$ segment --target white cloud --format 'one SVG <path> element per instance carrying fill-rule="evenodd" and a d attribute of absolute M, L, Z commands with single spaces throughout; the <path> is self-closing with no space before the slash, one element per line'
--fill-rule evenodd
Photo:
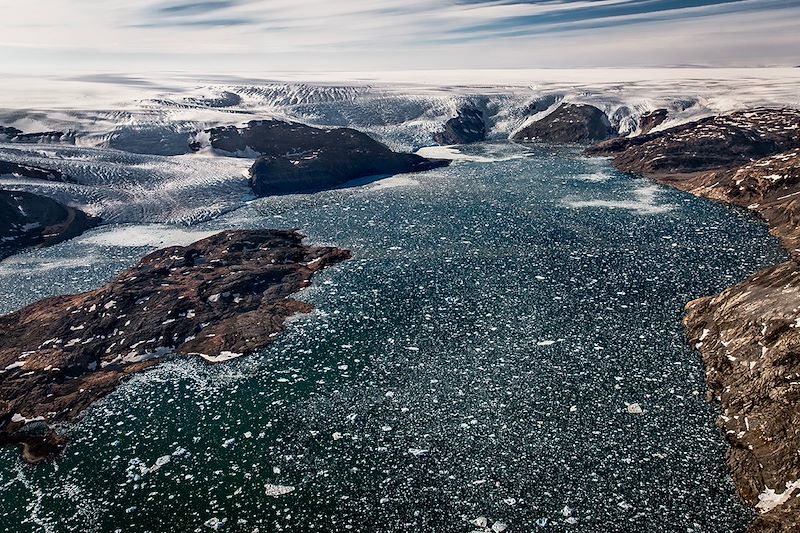
<path fill-rule="evenodd" d="M 791 64 L 798 61 L 800 4 L 786 0 L 746 0 L 690 8 L 631 13 L 631 5 L 660 3 L 616 0 L 557 2 L 488 1 L 463 3 L 452 0 L 263 0 L 81 0 L 80 6 L 61 0 L 31 0 L 3 8 L 4 21 L 0 44 L 0 64 L 11 70 L 117 70 L 181 70 L 198 71 L 343 70 L 409 68 L 446 68 L 612 66 L 690 64 L 740 65 Z"/>

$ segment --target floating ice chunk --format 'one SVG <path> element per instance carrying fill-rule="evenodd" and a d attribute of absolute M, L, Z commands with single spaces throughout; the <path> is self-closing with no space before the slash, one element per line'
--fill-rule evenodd
<path fill-rule="evenodd" d="M 471 523 L 476 526 L 482 528 L 486 528 L 488 524 L 488 520 L 486 517 L 480 516 L 472 520 Z"/>
<path fill-rule="evenodd" d="M 217 517 L 212 517 L 212 518 L 204 522 L 204 526 L 216 531 L 224 528 L 227 519 L 223 518 L 222 520 L 215 518 Z"/>
<path fill-rule="evenodd" d="M 265 484 L 265 495 L 272 497 L 276 497 L 288 494 L 296 490 L 294 486 L 288 486 L 272 484 Z"/>
<path fill-rule="evenodd" d="M 333 440 L 336 441 L 337 441 L 343 438 L 343 435 L 339 432 L 334 432 L 332 435 Z"/>
<path fill-rule="evenodd" d="M 505 523 L 497 521 L 492 526 L 491 530 L 495 533 L 500 533 L 504 532 L 507 528 L 508 527 Z"/>
<path fill-rule="evenodd" d="M 425 449 L 415 448 L 409 448 L 408 451 L 411 455 L 416 456 L 420 456 L 428 453 L 429 450 Z"/>
<path fill-rule="evenodd" d="M 639 403 L 633 403 L 631 404 L 627 404 L 627 412 L 630 414 L 642 414 L 643 410 Z"/>

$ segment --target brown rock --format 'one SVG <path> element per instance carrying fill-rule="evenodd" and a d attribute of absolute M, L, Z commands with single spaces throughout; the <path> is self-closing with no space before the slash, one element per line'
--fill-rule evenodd
<path fill-rule="evenodd" d="M 611 155 L 613 164 L 620 170 L 638 173 L 693 194 L 755 211 L 768 222 L 771 231 L 787 248 L 794 259 L 765 270 L 715 296 L 698 299 L 686 305 L 685 328 L 689 342 L 703 355 L 711 398 L 719 398 L 723 412 L 717 423 L 731 446 L 726 460 L 741 500 L 760 511 L 749 532 L 794 532 L 800 529 L 800 339 L 800 212 L 800 111 L 787 109 L 761 109 L 706 119 L 654 133 L 600 143 L 587 151 L 592 154 Z"/>
<path fill-rule="evenodd" d="M 167 356 L 199 356 L 212 364 L 259 350 L 269 344 L 291 314 L 310 311 L 311 305 L 289 298 L 292 294 L 309 285 L 314 272 L 350 257 L 349 252 L 337 248 L 304 246 L 300 234 L 289 231 L 255 230 L 251 231 L 225 231 L 185 247 L 175 246 L 153 252 L 104 286 L 82 294 L 48 298 L 0 318 L 0 445 L 21 444 L 25 461 L 34 462 L 54 456 L 63 448 L 65 440 L 52 429 L 53 423 L 74 421 L 96 400 L 114 390 L 126 376 L 150 368 Z"/>

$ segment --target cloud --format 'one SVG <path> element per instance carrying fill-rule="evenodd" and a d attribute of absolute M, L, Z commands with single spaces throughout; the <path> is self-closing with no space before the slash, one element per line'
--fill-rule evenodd
<path fill-rule="evenodd" d="M 36 0 L 5 11 L 4 31 L 0 39 L 0 64 L 32 69 L 63 68 L 160 68 L 216 71 L 258 67 L 266 70 L 356 70 L 360 69 L 612 66 L 688 64 L 729 65 L 797 64 L 800 36 L 795 27 L 800 15 L 798 0 L 384 0 L 377 2 L 369 0 L 140 0 L 82 0 L 86 5 L 78 11 L 61 0 Z"/>

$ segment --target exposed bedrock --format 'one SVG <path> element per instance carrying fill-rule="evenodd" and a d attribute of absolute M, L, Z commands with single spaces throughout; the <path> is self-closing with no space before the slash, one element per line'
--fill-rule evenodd
<path fill-rule="evenodd" d="M 731 446 L 727 461 L 741 499 L 760 513 L 751 528 L 752 532 L 791 532 L 800 530 L 800 338 L 800 251 L 800 203 L 800 111 L 787 109 L 760 109 L 710 118 L 642 136 L 607 141 L 591 148 L 588 153 L 611 155 L 613 164 L 620 170 L 639 173 L 698 196 L 749 209 L 761 215 L 794 259 L 767 269 L 713 297 L 705 297 L 689 303 L 684 321 L 688 340 L 703 355 L 711 397 L 720 401 L 723 413 L 717 422 Z"/>
<path fill-rule="evenodd" d="M 663 108 L 644 113 L 640 116 L 638 126 L 639 134 L 644 134 L 648 133 L 655 128 L 663 123 L 668 118 L 668 110 Z"/>
<path fill-rule="evenodd" d="M 623 171 L 638 173 L 657 178 L 667 175 L 681 174 L 737 168 L 754 160 L 772 155 L 798 147 L 800 111 L 791 109 L 760 109 L 707 118 L 660 131 L 632 137 L 610 139 L 587 149 L 589 154 L 612 156 L 612 165 Z"/>
<path fill-rule="evenodd" d="M 485 112 L 483 108 L 479 106 L 465 104 L 459 108 L 455 117 L 449 119 L 444 125 L 442 131 L 435 132 L 433 135 L 435 142 L 441 145 L 466 144 L 485 140 L 487 131 L 485 119 Z"/>
<path fill-rule="evenodd" d="M 617 135 L 617 131 L 611 124 L 608 117 L 602 110 L 587 104 L 563 104 L 548 115 L 526 126 L 512 136 L 512 139 L 520 141 L 535 141 L 557 143 L 590 143 L 604 140 Z"/>
<path fill-rule="evenodd" d="M 72 180 L 61 172 L 54 169 L 49 169 L 37 166 L 18 163 L 8 161 L 0 160 L 0 177 L 5 176 L 9 176 L 17 178 L 25 178 L 37 180 L 64 182 L 71 182 Z"/>
<path fill-rule="evenodd" d="M 0 126 L 0 141 L 27 143 L 51 143 L 69 141 L 73 140 L 72 134 L 61 131 L 50 131 L 25 133 L 17 128 Z"/>
<path fill-rule="evenodd" d="M 250 182 L 255 194 L 263 196 L 296 193 L 315 192 L 336 187 L 352 180 L 366 177 L 423 171 L 448 165 L 450 160 L 426 158 L 415 154 L 397 153 L 362 132 L 347 128 L 321 129 L 302 124 L 271 120 L 250 121 L 245 127 L 239 128 L 231 126 L 211 129 L 204 132 L 209 145 L 215 149 L 245 155 L 260 155 L 250 169 Z M 193 149 L 202 148 L 202 142 L 192 144 Z"/>
<path fill-rule="evenodd" d="M 64 205 L 50 198 L 33 193 L 14 191 L 0 190 L 0 260 L 29 247 L 49 246 L 76 236 L 100 223 L 100 219 L 87 214 L 76 208 Z"/>
<path fill-rule="evenodd" d="M 100 288 L 85 293 L 47 298 L 0 318 L 0 445 L 21 445 L 25 461 L 36 462 L 56 456 L 67 440 L 53 429 L 54 424 L 76 420 L 94 401 L 113 391 L 125 377 L 158 364 L 165 356 L 196 356 L 214 364 L 256 351 L 271 343 L 290 315 L 310 311 L 312 306 L 289 297 L 309 284 L 314 272 L 351 257 L 347 250 L 303 245 L 301 235 L 292 231 L 253 230 L 222 232 L 184 247 L 176 246 L 153 252 Z"/>

